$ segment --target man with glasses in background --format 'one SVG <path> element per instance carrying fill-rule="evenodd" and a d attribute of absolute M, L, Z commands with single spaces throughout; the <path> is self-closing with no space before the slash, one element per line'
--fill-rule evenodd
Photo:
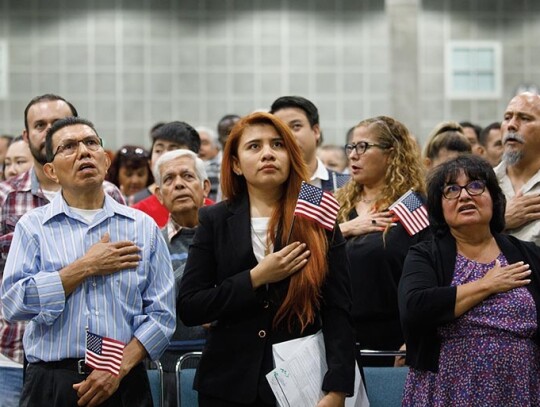
<path fill-rule="evenodd" d="M 23 138 L 29 145 L 33 160 L 33 167 L 20 175 L 0 184 L 0 279 L 4 270 L 5 259 L 10 248 L 15 226 L 21 216 L 33 209 L 47 204 L 56 194 L 60 189 L 60 185 L 46 177 L 43 170 L 43 165 L 47 162 L 45 154 L 45 138 L 47 130 L 58 120 L 66 117 L 79 115 L 73 105 L 60 96 L 52 94 L 45 94 L 33 98 L 25 108 Z M 0 392 L 4 405 L 18 405 L 18 400 L 22 386 L 22 370 L 24 359 L 22 344 L 22 337 L 26 324 L 25 320 L 9 323 L 2 317 L 0 309 Z M 125 203 L 121 193 L 113 184 L 106 182 L 103 186 L 104 190 L 119 202 Z"/>
<path fill-rule="evenodd" d="M 12 246 L 7 258 L 1 292 L 5 318 L 11 321 L 30 320 L 25 330 L 24 351 L 29 362 L 20 406 L 49 406 L 98 405 L 106 401 L 113 406 L 152 406 L 152 399 L 148 378 L 142 362 L 144 358 L 158 359 L 168 345 L 175 326 L 174 297 L 174 281 L 168 249 L 159 229 L 149 216 L 117 202 L 104 192 L 103 184 L 110 160 L 92 123 L 75 116 L 56 121 L 48 131 L 45 142 L 46 160 L 42 170 L 47 177 L 61 186 L 61 192 L 47 205 L 29 212 L 18 221 L 13 237 Z M 103 353 L 105 353 L 105 340 L 123 345 L 117 372 L 108 371 L 106 366 L 89 363 L 90 336 L 95 334 L 103 338 Z"/>

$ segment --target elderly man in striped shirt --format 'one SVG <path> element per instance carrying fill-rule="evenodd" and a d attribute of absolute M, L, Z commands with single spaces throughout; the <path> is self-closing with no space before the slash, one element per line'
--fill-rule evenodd
<path fill-rule="evenodd" d="M 167 246 L 156 224 L 147 216 L 138 211 L 119 204 L 103 192 L 102 186 L 110 161 L 92 124 L 84 119 L 69 117 L 58 121 L 49 129 L 45 143 L 47 162 L 43 168 L 48 177 L 61 185 L 61 194 L 56 195 L 49 204 L 36 209 L 23 216 L 17 224 L 5 267 L 1 293 L 4 315 L 7 320 L 30 320 L 23 338 L 24 349 L 29 363 L 20 406 L 68 406 L 77 405 L 151 406 L 152 402 L 148 380 L 141 362 L 144 358 L 158 359 L 167 346 L 175 327 L 174 296 L 174 280 Z M 90 369 L 84 365 L 87 331 L 125 344 L 119 373 L 115 375 L 107 370 Z"/>
<path fill-rule="evenodd" d="M 44 94 L 35 97 L 28 103 L 24 111 L 24 123 L 23 138 L 28 144 L 33 157 L 33 167 L 14 178 L 0 183 L 0 280 L 2 279 L 5 262 L 11 243 L 15 226 L 19 219 L 30 210 L 47 204 L 58 193 L 60 186 L 44 174 L 43 166 L 46 162 L 45 147 L 44 149 L 46 133 L 53 123 L 63 118 L 78 115 L 76 108 L 68 101 L 58 95 L 50 94 Z M 22 340 L 27 321 L 7 322 L 3 317 L 0 308 L 0 395 L 1 393 L 0 405 L 4 407 L 18 405 L 22 389 L 23 377 L 23 364 L 24 358 Z M 104 191 L 120 203 L 126 203 L 119 189 L 112 183 L 106 181 L 102 184 Z"/>

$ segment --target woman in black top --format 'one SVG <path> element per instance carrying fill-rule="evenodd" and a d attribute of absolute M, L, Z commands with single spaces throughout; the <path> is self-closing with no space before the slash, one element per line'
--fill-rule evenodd
<path fill-rule="evenodd" d="M 406 127 L 398 121 L 386 116 L 380 116 L 360 122 L 353 131 L 351 142 L 345 148 L 349 158 L 350 181 L 335 194 L 341 206 L 338 218 L 341 230 L 347 241 L 346 248 L 350 263 L 353 298 L 353 319 L 356 331 L 356 339 L 362 349 L 387 350 L 398 350 L 404 341 L 400 326 L 397 299 L 397 287 L 401 275 L 403 263 L 409 247 L 426 237 L 427 229 L 411 236 L 399 221 L 388 211 L 388 207 L 411 188 L 422 195 L 425 191 L 423 170 L 420 163 L 416 146 Z M 363 358 L 363 365 L 393 365 L 393 358 Z"/>
<path fill-rule="evenodd" d="M 540 248 L 531 242 L 526 242 L 502 233 L 505 226 L 505 198 L 491 165 L 480 157 L 469 155 L 453 159 L 436 168 L 428 180 L 428 210 L 433 237 L 411 248 L 405 260 L 403 274 L 399 287 L 399 303 L 402 323 L 407 342 L 407 359 L 410 369 L 405 386 L 403 406 L 540 406 Z"/>

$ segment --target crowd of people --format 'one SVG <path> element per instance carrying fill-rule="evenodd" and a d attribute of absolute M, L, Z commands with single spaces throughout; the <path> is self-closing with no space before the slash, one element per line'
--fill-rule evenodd
<path fill-rule="evenodd" d="M 164 370 L 164 405 L 176 406 L 175 363 L 184 350 L 170 345 L 176 343 L 205 344 L 194 384 L 201 406 L 271 406 L 277 403 L 265 375 L 274 368 L 272 345 L 322 331 L 327 366 L 317 407 L 341 406 L 355 391 L 355 363 L 361 366 L 410 366 L 403 396 L 403 406 L 540 405 L 540 95 L 524 92 L 510 99 L 501 120 L 482 127 L 466 121 L 443 121 L 434 127 L 422 149 L 404 123 L 386 115 L 362 119 L 348 130 L 343 146 L 324 144 L 317 106 L 302 96 L 281 96 L 264 112 L 225 115 L 214 130 L 180 121 L 159 122 L 150 131 L 151 147 L 124 145 L 117 152 L 104 149 L 97 125 L 79 115 L 75 106 L 60 96 L 48 93 L 31 99 L 24 112 L 24 129 L 20 137 L 1 136 L 0 231 L 1 312 L 0 317 L 0 406 L 152 406 L 152 398 L 144 361 L 160 360 Z M 339 205 L 333 229 L 323 227 L 294 213 L 303 181 L 334 197 Z M 87 359 L 92 334 L 123 349 L 115 372 L 93 364 Z M 411 192 L 420 207 L 425 208 L 430 225 L 413 231 L 393 207 Z M 406 351 L 405 361 L 376 357 L 359 357 L 359 349 Z"/>

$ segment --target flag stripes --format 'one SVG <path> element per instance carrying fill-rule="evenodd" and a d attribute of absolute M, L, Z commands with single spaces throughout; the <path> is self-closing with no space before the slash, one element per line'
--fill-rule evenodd
<path fill-rule="evenodd" d="M 321 189 L 312 185 L 302 182 L 300 191 L 294 214 L 314 221 L 329 230 L 333 230 L 340 207 L 338 202 L 330 193 L 322 191 Z"/>
<path fill-rule="evenodd" d="M 401 197 L 393 204 L 389 208 L 400 220 L 404 227 L 411 236 L 421 231 L 429 226 L 428 214 L 425 206 L 419 196 L 414 191 L 410 190 Z"/>
<path fill-rule="evenodd" d="M 85 363 L 93 369 L 107 371 L 116 376 L 119 375 L 125 344 L 119 341 L 92 333 L 87 330 L 87 342 L 85 358 Z"/>

